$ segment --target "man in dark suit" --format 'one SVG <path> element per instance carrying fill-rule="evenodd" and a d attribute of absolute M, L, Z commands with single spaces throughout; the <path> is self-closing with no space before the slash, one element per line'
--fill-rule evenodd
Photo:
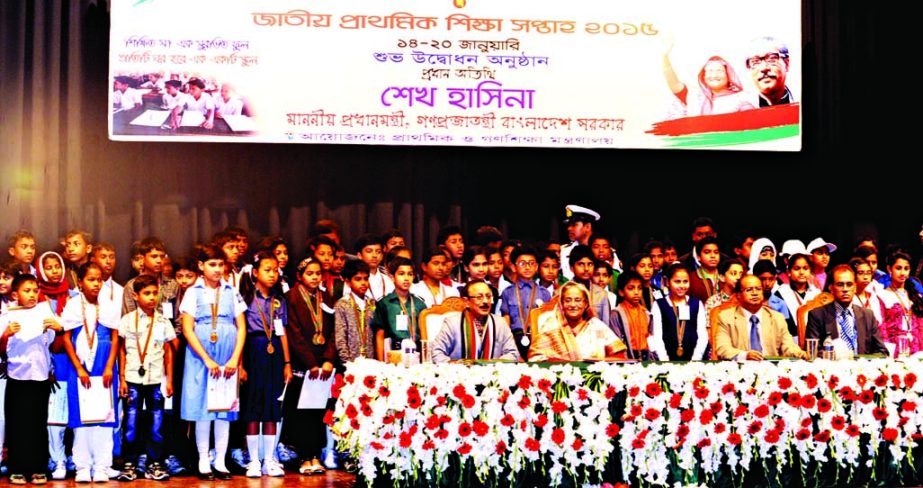
<path fill-rule="evenodd" d="M 834 340 L 841 338 L 848 344 L 855 354 L 881 354 L 888 355 L 888 351 L 881 338 L 878 322 L 870 310 L 852 304 L 856 288 L 854 271 L 847 265 L 838 265 L 829 273 L 828 290 L 834 295 L 834 302 L 809 312 L 806 334 L 807 339 L 818 339 L 821 344 L 829 337 Z"/>

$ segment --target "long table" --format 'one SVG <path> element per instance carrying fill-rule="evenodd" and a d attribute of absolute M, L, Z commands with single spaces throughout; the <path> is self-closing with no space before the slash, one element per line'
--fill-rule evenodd
<path fill-rule="evenodd" d="M 498 486 L 567 486 L 623 482 L 633 485 L 703 484 L 709 486 L 842 486 L 872 484 L 887 486 L 921 483 L 923 459 L 919 444 L 923 436 L 923 364 L 920 360 L 862 359 L 847 361 L 710 362 L 613 364 L 607 363 L 530 364 L 520 363 L 431 364 L 403 367 L 364 359 L 351 363 L 333 385 L 336 409 L 328 419 L 339 440 L 339 447 L 358 459 L 361 477 L 370 485 L 430 486 L 440 484 Z"/>

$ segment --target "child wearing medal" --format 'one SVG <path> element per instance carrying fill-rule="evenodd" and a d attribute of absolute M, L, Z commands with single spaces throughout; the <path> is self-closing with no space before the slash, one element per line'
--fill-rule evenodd
<path fill-rule="evenodd" d="M 221 479 L 226 480 L 232 478 L 225 465 L 229 434 L 230 422 L 238 419 L 238 411 L 209 412 L 207 405 L 207 376 L 231 378 L 237 373 L 246 335 L 245 313 L 247 307 L 237 290 L 229 283 L 223 280 L 225 269 L 225 256 L 221 249 L 214 246 L 205 246 L 198 249 L 196 259 L 203 278 L 185 292 L 180 309 L 182 316 L 183 334 L 188 342 L 185 356 L 182 394 L 181 417 L 185 420 L 195 422 L 196 444 L 199 456 L 198 467 L 198 476 L 205 480 Z M 215 473 L 212 472 L 209 460 L 211 423 L 214 422 L 215 440 Z"/>
<path fill-rule="evenodd" d="M 274 477 L 284 476 L 284 470 L 275 457 L 276 426 L 282 419 L 282 406 L 278 398 L 282 395 L 284 387 L 292 378 L 289 350 L 284 325 L 287 321 L 286 307 L 280 281 L 278 260 L 269 252 L 264 250 L 255 255 L 250 273 L 242 278 L 240 292 L 248 306 L 245 316 L 247 324 L 247 335 L 244 358 L 244 369 L 246 373 L 246 392 L 243 398 L 243 419 L 246 423 L 246 440 L 251 461 L 247 466 L 246 477 L 257 478 L 266 475 Z M 259 457 L 261 442 L 263 450 L 262 465 Z M 262 437 L 259 431 L 262 425 Z"/>
<path fill-rule="evenodd" d="M 702 360 L 709 342 L 706 324 L 705 308 L 702 302 L 687 294 L 690 286 L 690 272 L 684 264 L 674 263 L 664 273 L 664 277 L 667 281 L 669 292 L 667 296 L 657 299 L 652 307 L 651 318 L 652 331 L 648 343 L 650 350 L 657 354 L 656 360 L 665 361 L 679 361 Z"/>
<path fill-rule="evenodd" d="M 167 480 L 169 476 L 162 464 L 164 456 L 163 427 L 165 397 L 173 396 L 173 352 L 179 343 L 172 323 L 157 311 L 160 288 L 156 276 L 144 274 L 133 280 L 132 287 L 129 291 L 138 308 L 122 316 L 119 326 L 119 335 L 122 341 L 119 363 L 124 366 L 120 371 L 120 396 L 127 399 L 124 429 L 124 465 L 118 481 L 134 481 L 137 477 L 136 469 L 139 456 L 146 453 L 148 462 L 144 475 L 148 479 L 159 481 Z M 151 418 L 149 430 L 142 420 L 143 415 Z M 160 388 L 165 379 L 165 394 Z"/>
<path fill-rule="evenodd" d="M 75 478 L 76 482 L 108 482 L 108 469 L 112 466 L 113 441 L 113 430 L 117 425 L 115 410 L 115 394 L 118 390 L 119 373 L 116 364 L 119 348 L 117 324 L 100 322 L 114 316 L 106 311 L 101 312 L 98 298 L 102 285 L 102 270 L 96 263 L 86 262 L 76 270 L 77 283 L 81 293 L 77 298 L 69 300 L 61 315 L 64 330 L 64 346 L 73 368 L 67 382 L 68 408 L 68 426 L 74 430 L 73 457 L 77 469 Z M 109 390 L 113 407 L 111 417 L 102 422 L 84 423 L 81 414 L 78 388 L 91 388 L 91 377 L 102 377 L 103 386 Z"/>
<path fill-rule="evenodd" d="M 319 460 L 322 449 L 325 445 L 325 426 L 323 422 L 325 409 L 309 409 L 299 410 L 297 406 L 302 383 L 306 379 L 328 379 L 333 372 L 336 355 L 333 311 L 325 302 L 320 288 L 324 271 L 321 262 L 314 258 L 308 258 L 298 264 L 297 273 L 298 282 L 286 295 L 289 311 L 286 333 L 291 351 L 295 379 L 291 385 L 292 391 L 287 393 L 284 400 L 285 418 L 283 433 L 283 443 L 293 446 L 301 458 L 306 460 L 299 470 L 300 474 L 312 474 L 325 472 Z"/>

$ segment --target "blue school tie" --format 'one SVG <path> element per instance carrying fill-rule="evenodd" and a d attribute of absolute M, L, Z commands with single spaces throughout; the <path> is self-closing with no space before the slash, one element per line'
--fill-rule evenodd
<path fill-rule="evenodd" d="M 847 342 L 854 353 L 857 353 L 857 337 L 854 320 L 852 313 L 847 307 L 841 310 L 838 319 L 838 323 L 840 331 L 840 336 Z"/>
<path fill-rule="evenodd" d="M 751 325 L 750 336 L 751 350 L 761 353 L 763 351 L 760 338 L 759 329 L 759 319 L 755 314 L 750 316 L 750 321 Z"/>

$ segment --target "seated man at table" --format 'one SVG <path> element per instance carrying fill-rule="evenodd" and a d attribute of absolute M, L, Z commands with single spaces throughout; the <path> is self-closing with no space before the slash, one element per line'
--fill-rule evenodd
<path fill-rule="evenodd" d="M 784 317 L 778 312 L 763 304 L 763 290 L 760 278 L 752 274 L 742 277 L 738 282 L 735 289 L 738 305 L 718 312 L 716 324 L 715 347 L 719 359 L 753 360 L 761 360 L 767 357 L 782 357 L 805 358 L 806 354 L 795 343 L 789 331 Z"/>
<path fill-rule="evenodd" d="M 483 281 L 470 281 L 463 288 L 464 299 L 467 305 L 466 310 L 447 314 L 440 332 L 431 343 L 433 362 L 438 363 L 459 360 L 481 360 L 500 359 L 518 361 L 520 357 L 511 331 L 505 320 L 499 315 L 490 313 L 493 303 L 493 294 L 489 285 Z"/>
<path fill-rule="evenodd" d="M 821 348 L 828 337 L 834 340 L 842 338 L 848 348 L 856 355 L 877 354 L 888 355 L 888 351 L 881 338 L 878 321 L 870 310 L 852 303 L 856 288 L 855 273 L 849 265 L 843 264 L 834 267 L 828 275 L 827 290 L 834 295 L 834 302 L 812 310 L 808 314 L 806 339 L 818 339 Z"/>

